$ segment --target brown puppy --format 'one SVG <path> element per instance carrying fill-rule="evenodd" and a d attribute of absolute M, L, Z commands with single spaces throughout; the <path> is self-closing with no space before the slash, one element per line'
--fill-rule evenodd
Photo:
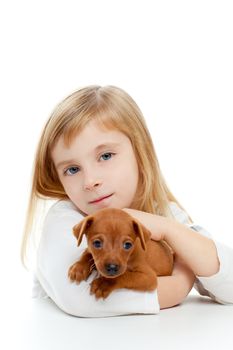
<path fill-rule="evenodd" d="M 141 291 L 151 291 L 157 288 L 157 276 L 168 275 L 172 274 L 173 264 L 173 255 L 168 245 L 163 241 L 154 241 L 150 239 L 151 234 L 145 227 L 123 210 L 112 208 L 98 210 L 95 214 L 88 216 L 73 228 L 73 232 L 77 239 L 78 247 L 80 244 L 85 233 L 89 247 L 85 250 L 80 259 L 69 268 L 68 276 L 73 281 L 80 282 L 87 279 L 93 269 L 97 269 L 101 276 L 92 281 L 91 286 L 91 294 L 95 294 L 96 298 L 106 298 L 114 289 L 125 288 Z"/>

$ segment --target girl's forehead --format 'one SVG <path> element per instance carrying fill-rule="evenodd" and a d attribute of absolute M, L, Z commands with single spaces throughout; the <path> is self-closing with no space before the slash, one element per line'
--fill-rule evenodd
<path fill-rule="evenodd" d="M 82 130 L 75 134 L 73 136 L 70 140 L 70 146 L 74 143 L 78 143 L 82 144 L 87 142 L 87 143 L 91 145 L 97 143 L 95 142 L 104 141 L 115 141 L 119 140 L 119 142 L 128 137 L 123 133 L 115 128 L 109 128 L 95 121 L 91 121 L 86 125 L 82 128 Z M 63 139 L 64 143 L 66 143 L 64 137 Z"/>

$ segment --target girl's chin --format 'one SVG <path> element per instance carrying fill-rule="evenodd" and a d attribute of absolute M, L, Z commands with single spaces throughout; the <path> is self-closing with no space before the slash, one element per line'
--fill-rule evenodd
<path fill-rule="evenodd" d="M 122 209 L 131 207 L 128 205 L 124 205 L 122 202 L 122 204 L 116 201 L 115 194 L 114 194 L 109 197 L 105 198 L 104 199 L 93 203 L 89 203 L 87 208 L 81 209 L 78 207 L 80 212 L 85 216 L 90 215 L 101 209 L 106 208 L 115 208 Z"/>

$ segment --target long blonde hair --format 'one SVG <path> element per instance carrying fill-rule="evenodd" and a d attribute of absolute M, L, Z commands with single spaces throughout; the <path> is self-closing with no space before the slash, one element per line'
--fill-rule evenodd
<path fill-rule="evenodd" d="M 50 199 L 69 199 L 60 181 L 51 156 L 51 152 L 54 147 L 61 136 L 64 138 L 64 142 L 68 146 L 89 121 L 95 119 L 104 127 L 110 129 L 115 129 L 125 134 L 130 140 L 138 163 L 139 175 L 139 180 L 137 192 L 134 200 L 132 204 L 132 208 L 168 217 L 172 215 L 168 205 L 171 200 L 176 203 L 183 209 L 180 204 L 170 191 L 161 172 L 150 134 L 148 130 L 143 116 L 139 108 L 133 99 L 123 90 L 114 86 L 107 86 L 103 87 L 94 85 L 85 87 L 74 92 L 57 105 L 43 129 L 36 152 L 33 169 L 31 191 L 29 200 L 24 232 L 21 249 L 21 255 L 23 263 L 25 262 L 28 244 L 29 239 L 33 232 L 33 226 L 35 226 L 36 216 L 39 201 Z"/>

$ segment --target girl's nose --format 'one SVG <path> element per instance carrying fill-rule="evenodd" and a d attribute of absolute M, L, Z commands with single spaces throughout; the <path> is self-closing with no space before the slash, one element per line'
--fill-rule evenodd
<path fill-rule="evenodd" d="M 102 182 L 101 181 L 97 179 L 95 181 L 92 177 L 92 179 L 89 179 L 84 182 L 84 190 L 87 191 L 91 191 L 96 188 L 100 186 Z"/>

